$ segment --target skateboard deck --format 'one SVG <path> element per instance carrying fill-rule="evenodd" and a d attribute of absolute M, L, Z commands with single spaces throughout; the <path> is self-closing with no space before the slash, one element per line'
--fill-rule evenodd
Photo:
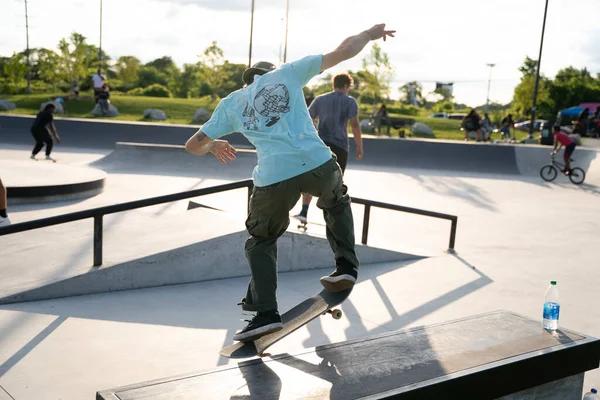
<path fill-rule="evenodd" d="M 282 315 L 283 329 L 264 336 L 252 342 L 237 342 L 232 345 L 225 347 L 220 351 L 220 355 L 230 358 L 245 358 L 260 355 L 264 355 L 264 351 L 271 346 L 288 335 L 320 316 L 329 312 L 335 320 L 342 317 L 342 311 L 333 308 L 347 299 L 350 294 L 352 289 L 348 289 L 338 293 L 332 293 L 324 289 L 321 292 L 309 298 L 291 309 Z"/>

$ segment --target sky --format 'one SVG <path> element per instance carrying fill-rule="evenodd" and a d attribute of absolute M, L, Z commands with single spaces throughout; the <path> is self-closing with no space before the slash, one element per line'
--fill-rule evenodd
<path fill-rule="evenodd" d="M 538 58 L 545 0 L 367 0 L 289 0 L 287 62 L 309 55 L 330 52 L 347 37 L 360 32 L 377 23 L 387 23 L 387 28 L 397 30 L 396 37 L 380 43 L 395 69 L 391 97 L 398 98 L 398 87 L 409 81 L 420 81 L 426 94 L 435 89 L 435 82 L 454 82 L 455 101 L 472 106 L 485 104 L 491 63 L 490 101 L 509 103 L 520 76 L 518 69 L 525 57 Z M 134 55 L 144 63 L 168 54 L 180 66 L 198 61 L 198 55 L 215 40 L 230 62 L 248 64 L 251 0 L 102 0 L 102 49 L 114 59 L 124 55 Z M 600 25 L 595 23 L 600 11 L 600 0 L 549 0 L 541 68 L 542 75 L 553 77 L 559 69 L 572 65 L 596 73 L 600 73 Z M 89 43 L 100 44 L 100 0 L 28 0 L 29 46 L 55 49 L 60 39 L 75 31 L 87 37 Z M 255 0 L 252 63 L 263 60 L 279 64 L 284 41 L 286 0 Z M 0 55 L 8 56 L 26 46 L 24 0 L 0 0 Z M 369 44 L 358 57 L 344 62 L 328 72 L 361 69 L 361 58 L 368 54 Z M 308 85 L 320 83 L 317 76 Z"/>

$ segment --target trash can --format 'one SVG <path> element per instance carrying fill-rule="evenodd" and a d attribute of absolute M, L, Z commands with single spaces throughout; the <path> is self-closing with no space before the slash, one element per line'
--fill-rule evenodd
<path fill-rule="evenodd" d="M 551 147 L 554 143 L 554 136 L 552 130 L 552 125 L 548 123 L 541 123 L 540 128 L 540 144 L 545 145 L 551 145 Z"/>

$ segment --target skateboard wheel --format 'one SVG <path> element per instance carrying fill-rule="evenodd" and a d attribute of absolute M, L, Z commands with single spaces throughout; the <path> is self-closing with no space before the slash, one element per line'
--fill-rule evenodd
<path fill-rule="evenodd" d="M 341 310 L 337 309 L 335 309 L 330 311 L 332 315 L 333 318 L 337 320 L 341 318 L 343 314 Z"/>

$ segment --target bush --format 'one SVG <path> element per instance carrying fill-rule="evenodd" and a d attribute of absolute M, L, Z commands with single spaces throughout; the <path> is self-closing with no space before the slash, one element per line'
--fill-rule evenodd
<path fill-rule="evenodd" d="M 405 115 L 409 115 L 414 116 L 419 115 L 420 111 L 420 109 L 419 108 L 412 105 L 407 105 L 399 104 L 401 105 L 397 105 L 391 106 L 393 105 L 386 106 L 387 108 L 388 113 L 392 113 Z"/>
<path fill-rule="evenodd" d="M 135 88 L 133 89 L 128 91 L 124 94 L 131 96 L 144 96 L 144 89 L 142 88 Z"/>
<path fill-rule="evenodd" d="M 165 97 L 169 98 L 172 97 L 172 94 L 168 88 L 162 85 L 158 84 L 153 84 L 145 88 L 143 92 L 144 96 L 155 97 Z"/>

